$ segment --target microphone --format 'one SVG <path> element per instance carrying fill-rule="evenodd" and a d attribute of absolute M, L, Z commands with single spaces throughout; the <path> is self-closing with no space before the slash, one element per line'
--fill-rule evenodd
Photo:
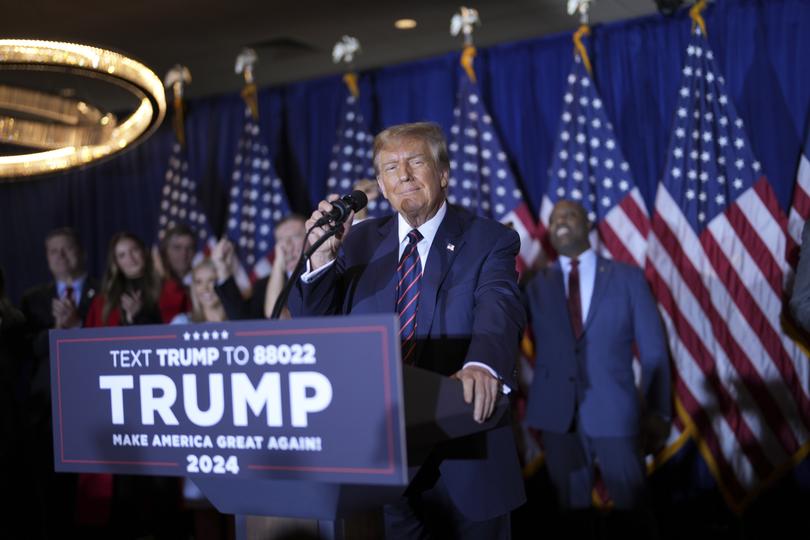
<path fill-rule="evenodd" d="M 331 202 L 332 206 L 331 210 L 315 222 L 315 227 L 319 227 L 327 224 L 333 221 L 336 225 L 343 222 L 352 211 L 356 212 L 366 207 L 368 200 L 367 196 L 363 191 L 355 190 L 351 194 L 345 195 L 341 198 Z"/>

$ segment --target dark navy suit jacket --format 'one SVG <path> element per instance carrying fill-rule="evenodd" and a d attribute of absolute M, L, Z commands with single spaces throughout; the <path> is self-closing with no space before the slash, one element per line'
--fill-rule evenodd
<path fill-rule="evenodd" d="M 535 276 L 527 287 L 527 297 L 537 349 L 535 370 L 528 403 L 527 418 L 529 424 L 542 430 L 563 433 L 570 429 L 576 413 L 585 432 L 590 437 L 621 437 L 636 436 L 639 432 L 642 413 L 654 413 L 666 419 L 670 419 L 670 376 L 667 347 L 661 321 L 653 297 L 641 271 L 629 265 L 598 258 L 593 292 L 582 336 L 575 340 L 568 313 L 562 270 L 557 262 Z M 640 389 L 635 386 L 633 367 L 634 347 L 638 352 L 642 374 Z"/>
<path fill-rule="evenodd" d="M 416 365 L 448 376 L 461 369 L 465 362 L 476 361 L 490 365 L 511 388 L 516 388 L 514 374 L 520 336 L 526 318 L 516 283 L 515 258 L 520 245 L 517 234 L 496 222 L 476 217 L 460 208 L 449 206 L 432 244 L 424 271 L 416 328 Z M 295 316 L 389 313 L 395 312 L 395 279 L 399 253 L 398 222 L 395 216 L 367 220 L 353 226 L 334 264 L 310 284 L 298 283 L 289 300 L 290 311 Z M 455 504 L 466 517 L 475 520 L 488 519 L 508 512 L 524 502 L 525 495 L 511 426 L 505 425 L 484 433 L 463 438 L 437 448 L 434 455 L 446 487 Z"/>

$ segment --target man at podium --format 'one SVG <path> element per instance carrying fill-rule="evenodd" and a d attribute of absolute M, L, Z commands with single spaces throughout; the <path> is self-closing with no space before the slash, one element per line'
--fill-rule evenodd
<path fill-rule="evenodd" d="M 516 282 L 515 259 L 519 249 L 518 234 L 495 221 L 479 217 L 446 202 L 449 168 L 447 144 L 439 126 L 430 122 L 392 126 L 376 136 L 374 143 L 374 165 L 380 190 L 397 213 L 387 217 L 365 220 L 352 226 L 352 215 L 348 216 L 339 233 L 322 244 L 310 259 L 310 266 L 290 295 L 289 306 L 293 316 L 399 313 L 403 362 L 460 380 L 475 420 L 482 423 L 492 414 L 498 394 L 515 388 L 514 374 L 520 336 L 526 318 Z M 524 502 L 525 495 L 511 426 L 502 426 L 437 446 L 399 502 L 384 507 L 386 538 L 510 538 L 509 512 Z M 306 223 L 307 231 L 332 209 L 332 202 L 322 201 Z M 315 227 L 307 238 L 310 246 L 326 233 L 328 226 Z"/>

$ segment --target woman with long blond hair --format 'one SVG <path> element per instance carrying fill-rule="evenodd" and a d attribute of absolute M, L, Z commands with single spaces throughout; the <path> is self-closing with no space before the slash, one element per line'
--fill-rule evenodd
<path fill-rule="evenodd" d="M 192 280 L 190 291 L 192 309 L 190 313 L 180 313 L 170 323 L 175 324 L 205 322 L 218 322 L 225 321 L 227 317 L 225 310 L 215 290 L 217 279 L 216 269 L 213 262 L 208 258 L 195 265 L 191 273 Z"/>

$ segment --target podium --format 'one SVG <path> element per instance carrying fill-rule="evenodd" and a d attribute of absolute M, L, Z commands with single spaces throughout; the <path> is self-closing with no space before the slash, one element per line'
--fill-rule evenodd
<path fill-rule="evenodd" d="M 472 406 L 464 403 L 461 382 L 421 369 L 400 364 L 397 318 L 391 315 L 132 327 L 50 331 L 51 348 L 55 470 L 190 477 L 221 513 L 293 517 L 319 520 L 326 537 L 341 537 L 337 520 L 351 513 L 377 507 L 399 498 L 436 444 L 493 428 L 507 421 L 508 400 L 501 395 L 494 414 L 481 425 L 472 420 Z"/>

